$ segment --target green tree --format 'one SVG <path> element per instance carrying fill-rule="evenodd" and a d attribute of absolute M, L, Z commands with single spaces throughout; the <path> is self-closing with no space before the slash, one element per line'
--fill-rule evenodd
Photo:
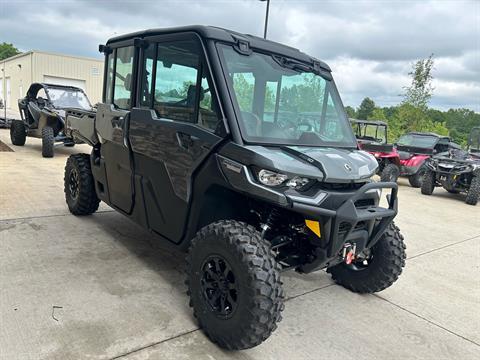
<path fill-rule="evenodd" d="M 346 112 L 348 117 L 351 118 L 356 118 L 356 112 L 354 108 L 350 106 L 346 106 L 345 109 Z"/>
<path fill-rule="evenodd" d="M 403 88 L 405 91 L 403 103 L 412 105 L 426 110 L 434 89 L 432 85 L 433 76 L 432 72 L 434 64 L 433 55 L 432 53 L 428 58 L 419 60 L 412 65 L 412 70 L 407 74 L 411 76 L 411 85 Z"/>
<path fill-rule="evenodd" d="M 12 44 L 4 42 L 0 44 L 0 60 L 3 60 L 12 56 L 19 54 L 20 52 L 17 48 L 12 45 L 14 44 Z"/>
<path fill-rule="evenodd" d="M 252 106 L 254 87 L 253 78 L 251 81 L 247 81 L 245 75 L 241 73 L 237 73 L 234 75 L 234 79 L 233 83 L 239 107 L 243 111 L 252 111 Z"/>
<path fill-rule="evenodd" d="M 365 120 L 369 119 L 368 118 L 373 112 L 375 108 L 375 104 L 373 100 L 368 97 L 367 97 L 362 100 L 362 101 L 357 111 L 357 115 L 358 119 Z"/>
<path fill-rule="evenodd" d="M 368 117 L 369 120 L 382 120 L 382 121 L 387 119 L 382 109 L 377 107 L 376 107 Z"/>
<path fill-rule="evenodd" d="M 446 112 L 441 112 L 444 116 L 445 122 L 446 127 L 451 131 L 451 137 L 457 142 L 466 145 L 470 131 L 474 127 L 480 126 L 480 114 L 468 109 L 450 109 Z"/>

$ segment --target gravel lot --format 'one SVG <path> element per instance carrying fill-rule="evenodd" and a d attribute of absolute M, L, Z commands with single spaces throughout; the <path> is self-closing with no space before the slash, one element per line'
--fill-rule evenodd
<path fill-rule="evenodd" d="M 206 339 L 193 319 L 183 283 L 183 255 L 157 242 L 147 233 L 102 203 L 98 213 L 87 217 L 75 217 L 69 214 L 63 195 L 63 169 L 68 155 L 77 152 L 89 152 L 89 146 L 83 145 L 72 148 L 58 147 L 54 159 L 42 159 L 40 140 L 28 138 L 25 147 L 11 147 L 7 130 L 0 130 L 0 139 L 15 152 L 0 152 L 0 359 L 225 359 L 480 359 L 480 206 L 466 206 L 463 195 L 452 195 L 438 188 L 432 197 L 423 196 L 402 179 L 399 193 L 400 211 L 396 221 L 406 238 L 408 259 L 404 273 L 394 286 L 376 295 L 357 295 L 335 285 L 324 271 L 303 276 L 292 272 L 283 274 L 288 301 L 278 330 L 261 346 L 242 352 L 224 352 Z"/>

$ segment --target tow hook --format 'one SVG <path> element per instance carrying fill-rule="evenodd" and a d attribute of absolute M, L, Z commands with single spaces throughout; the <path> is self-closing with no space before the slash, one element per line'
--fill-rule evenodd
<path fill-rule="evenodd" d="M 342 255 L 344 262 L 348 265 L 349 265 L 355 260 L 356 250 L 356 244 L 354 244 L 346 243 L 344 246 Z"/>

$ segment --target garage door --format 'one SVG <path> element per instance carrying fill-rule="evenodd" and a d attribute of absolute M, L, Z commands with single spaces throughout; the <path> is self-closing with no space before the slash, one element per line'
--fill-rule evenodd
<path fill-rule="evenodd" d="M 86 83 L 85 80 L 74 79 L 54 76 L 44 75 L 44 82 L 50 84 L 62 85 L 79 87 L 85 91 L 86 87 Z"/>

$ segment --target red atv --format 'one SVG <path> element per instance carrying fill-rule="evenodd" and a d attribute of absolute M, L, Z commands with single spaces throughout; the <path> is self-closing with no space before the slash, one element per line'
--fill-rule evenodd
<path fill-rule="evenodd" d="M 381 181 L 388 182 L 396 182 L 400 173 L 400 158 L 393 144 L 388 144 L 388 124 L 381 121 L 350 119 L 354 131 L 360 148 L 372 154 L 377 160 L 379 165 L 377 173 L 381 178 Z"/>

